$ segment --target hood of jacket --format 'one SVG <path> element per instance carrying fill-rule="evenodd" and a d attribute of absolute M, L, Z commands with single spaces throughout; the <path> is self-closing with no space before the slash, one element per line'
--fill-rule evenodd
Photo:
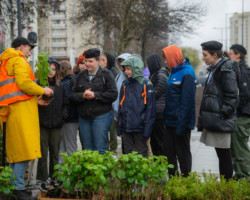
<path fill-rule="evenodd" d="M 60 70 L 60 65 L 55 58 L 51 57 L 48 58 L 49 63 L 54 63 L 57 67 L 59 72 Z"/>
<path fill-rule="evenodd" d="M 157 72 L 157 71 L 161 69 L 162 65 L 162 60 L 160 55 L 155 53 L 154 53 L 152 54 L 151 54 L 146 58 L 147 62 L 148 70 L 149 68 L 150 74 L 151 76 Z"/>
<path fill-rule="evenodd" d="M 23 54 L 22 51 L 18 50 L 20 51 L 17 51 L 13 48 L 9 48 L 7 49 L 1 54 L 0 58 L 0 62 L 1 62 L 6 59 L 8 59 L 19 56 L 25 57 L 24 56 Z"/>
<path fill-rule="evenodd" d="M 110 54 L 105 52 L 104 55 L 106 56 L 107 60 L 107 69 L 110 70 L 114 67 L 115 67 L 115 57 L 114 56 Z"/>
<path fill-rule="evenodd" d="M 121 63 L 122 66 L 130 66 L 133 72 L 133 74 L 132 78 L 133 78 L 138 81 L 138 82 L 142 84 L 144 79 L 143 72 L 144 66 L 143 62 L 139 57 L 135 56 L 132 56 L 130 57 Z"/>
<path fill-rule="evenodd" d="M 175 66 L 176 67 L 181 64 L 182 60 L 183 62 L 183 57 L 182 52 L 180 48 L 174 45 L 170 45 L 172 46 L 165 47 L 165 48 L 161 50 L 163 51 L 166 58 L 167 64 L 169 68 L 170 72 L 172 72 L 172 70 Z"/>

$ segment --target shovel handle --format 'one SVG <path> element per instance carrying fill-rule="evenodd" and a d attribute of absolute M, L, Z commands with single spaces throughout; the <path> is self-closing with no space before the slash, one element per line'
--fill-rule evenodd
<path fill-rule="evenodd" d="M 8 104 L 0 104 L 0 109 L 3 108 L 7 108 L 3 110 L 5 111 L 1 112 L 0 110 L 0 116 L 2 116 L 3 122 L 6 122 L 7 120 L 7 116 L 9 115 L 10 111 Z"/>

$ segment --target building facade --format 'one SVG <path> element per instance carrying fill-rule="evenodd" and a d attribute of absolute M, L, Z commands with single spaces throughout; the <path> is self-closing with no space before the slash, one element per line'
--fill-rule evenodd
<path fill-rule="evenodd" d="M 51 12 L 47 14 L 47 17 L 38 19 L 38 34 L 39 48 L 39 52 L 49 52 L 51 56 L 55 58 L 60 61 L 61 60 L 69 60 L 72 66 L 74 65 L 76 60 L 79 56 L 86 49 L 91 48 L 87 41 L 88 41 L 90 33 L 90 25 L 85 25 L 79 26 L 73 18 L 75 15 L 75 9 L 79 0 L 65 0 L 61 3 L 59 11 L 55 12 Z M 95 38 L 95 36 L 92 37 Z"/>
<path fill-rule="evenodd" d="M 249 57 L 250 51 L 250 29 L 250 12 L 244 12 L 243 14 L 241 13 L 234 13 L 233 15 L 230 19 L 230 46 L 233 44 L 239 44 L 243 45 L 246 49 L 248 53 L 246 57 L 246 61 L 249 66 L 250 66 L 250 61 Z"/>

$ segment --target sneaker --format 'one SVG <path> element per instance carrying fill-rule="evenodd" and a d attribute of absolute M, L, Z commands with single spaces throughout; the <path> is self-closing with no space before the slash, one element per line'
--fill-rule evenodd
<path fill-rule="evenodd" d="M 40 190 L 45 193 L 46 192 L 50 189 L 49 188 L 46 184 L 47 183 L 42 183 L 40 186 Z"/>
<path fill-rule="evenodd" d="M 59 187 L 60 186 L 59 182 L 56 181 L 58 180 L 51 180 L 50 183 L 49 189 L 52 190 L 50 189 L 55 189 Z"/>
<path fill-rule="evenodd" d="M 13 199 L 24 200 L 34 200 L 34 199 L 30 193 L 29 193 L 25 190 L 14 190 L 13 195 L 16 197 Z"/>

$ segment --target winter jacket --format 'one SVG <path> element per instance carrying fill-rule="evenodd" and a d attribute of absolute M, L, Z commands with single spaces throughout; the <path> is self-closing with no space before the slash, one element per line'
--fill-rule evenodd
<path fill-rule="evenodd" d="M 237 113 L 238 117 L 245 115 L 246 116 L 250 116 L 250 68 L 246 63 L 245 61 L 240 61 L 239 65 L 240 71 L 239 90 L 239 104 L 237 108 Z"/>
<path fill-rule="evenodd" d="M 114 111 L 114 118 L 117 122 L 118 114 L 119 103 L 120 89 L 121 91 L 122 84 L 126 78 L 126 76 L 124 72 L 122 70 L 116 77 L 115 79 L 116 85 L 118 91 L 118 95 L 117 99 L 113 102 L 112 106 Z"/>
<path fill-rule="evenodd" d="M 38 115 L 37 96 L 35 95 L 40 95 L 44 94 L 44 89 L 33 82 L 30 78 L 30 68 L 29 64 L 21 51 L 17 51 L 13 48 L 9 48 L 2 53 L 0 57 L 0 62 L 6 59 L 9 59 L 6 66 L 7 71 L 9 75 L 15 76 L 15 80 L 18 86 L 21 90 L 29 95 L 33 96 L 31 99 L 14 103 L 9 105 L 10 110 L 10 114 L 8 116 L 6 126 L 6 150 L 9 163 L 14 163 L 23 161 L 36 159 L 41 157 L 40 146 L 40 139 L 39 120 Z"/>
<path fill-rule="evenodd" d="M 64 86 L 66 93 L 67 99 L 66 103 L 67 111 L 68 116 L 67 117 L 64 121 L 66 122 L 64 123 L 77 123 L 78 121 L 78 114 L 76 109 L 76 105 L 73 102 L 69 101 L 70 96 L 72 91 L 72 89 L 74 85 L 75 77 L 73 76 L 67 76 L 61 80 L 61 84 Z"/>
<path fill-rule="evenodd" d="M 155 95 L 151 82 L 145 78 L 142 83 L 140 78 L 144 76 L 142 74 L 143 66 L 143 62 L 137 57 L 131 57 L 124 61 L 121 65 L 127 65 L 131 67 L 133 72 L 133 77 L 128 78 L 123 84 L 121 88 L 119 101 L 120 101 L 118 113 L 118 125 L 117 134 L 122 136 L 122 132 L 130 133 L 135 132 L 141 132 L 145 138 L 149 138 L 152 132 L 156 116 Z"/>
<path fill-rule="evenodd" d="M 77 103 L 77 110 L 80 117 L 85 118 L 93 118 L 106 113 L 112 110 L 112 103 L 117 97 L 118 92 L 115 83 L 115 79 L 110 71 L 99 66 L 99 68 L 95 76 L 94 76 L 90 82 L 89 76 L 89 72 L 86 70 L 81 71 L 76 78 L 75 82 L 70 98 L 70 100 Z M 84 99 L 83 94 L 85 90 L 89 89 L 90 87 L 92 92 L 93 91 L 95 95 L 95 99 Z"/>
<path fill-rule="evenodd" d="M 64 120 L 68 117 L 67 108 L 67 98 L 66 91 L 63 85 L 60 84 L 59 86 L 55 84 L 54 79 L 51 80 L 49 80 L 49 84 L 52 89 L 54 90 L 53 99 L 49 105 L 47 106 L 39 106 L 38 105 L 40 126 L 42 127 L 51 128 L 59 128 L 63 125 L 65 121 Z"/>
<path fill-rule="evenodd" d="M 223 132 L 234 132 L 236 127 L 236 109 L 238 105 L 239 99 L 239 91 L 238 87 L 239 75 L 239 70 L 236 62 L 232 61 L 227 58 L 221 58 L 218 62 L 214 67 L 209 68 L 210 73 L 206 82 L 205 88 L 204 89 L 202 102 L 200 108 L 199 118 L 198 125 L 198 129 L 200 132 L 204 128 L 210 131 Z"/>
<path fill-rule="evenodd" d="M 118 115 L 119 101 L 120 92 L 123 81 L 126 79 L 126 75 L 125 75 L 124 71 L 121 71 L 120 69 L 120 71 L 115 78 L 115 81 L 118 93 L 118 97 L 117 98 L 112 104 L 113 109 L 114 113 L 114 118 L 117 122 Z M 116 58 L 116 62 L 117 66 L 118 59 L 122 59 L 126 60 L 127 58 L 131 56 L 132 55 L 128 53 L 124 53 L 120 55 Z"/>
<path fill-rule="evenodd" d="M 185 58 L 181 64 L 176 67 L 172 67 L 172 72 L 169 76 L 167 83 L 166 90 L 166 94 L 164 114 L 164 120 L 166 125 L 172 127 L 176 127 L 176 135 L 183 135 L 186 129 L 193 129 L 195 124 L 195 103 L 196 83 L 195 73 L 193 68 L 190 64 L 189 58 Z"/>
<path fill-rule="evenodd" d="M 157 113 L 156 117 L 159 119 L 163 119 L 163 112 L 165 105 L 165 97 L 166 87 L 168 76 L 169 73 L 167 69 L 162 67 L 162 60 L 160 55 L 158 54 L 151 54 L 151 55 L 147 57 L 147 62 L 148 68 L 150 72 L 150 81 L 152 82 L 156 96 L 156 113 Z"/>

